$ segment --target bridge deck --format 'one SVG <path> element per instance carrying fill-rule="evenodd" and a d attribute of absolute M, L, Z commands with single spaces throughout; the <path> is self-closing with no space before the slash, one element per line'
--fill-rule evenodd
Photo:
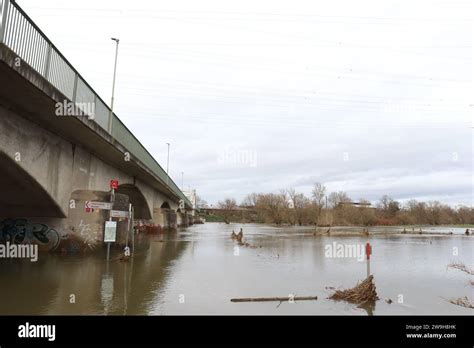
<path fill-rule="evenodd" d="M 143 180 L 167 195 L 177 200 L 182 199 L 188 208 L 192 208 L 192 204 L 154 158 L 114 113 L 112 117 L 112 128 L 110 134 L 107 129 L 110 109 L 92 88 L 18 5 L 12 0 L 0 0 L 0 74 L 2 81 L 0 88 L 0 96 L 2 103 L 21 110 L 30 119 L 72 142 L 81 145 L 105 161 Z M 90 104 L 94 105 L 93 120 L 86 117 L 55 117 L 55 104 L 65 100 L 80 105 Z M 132 158 L 130 162 L 124 162 L 124 152 L 129 152 Z M 18 67 L 17 56 L 22 60 Z"/>

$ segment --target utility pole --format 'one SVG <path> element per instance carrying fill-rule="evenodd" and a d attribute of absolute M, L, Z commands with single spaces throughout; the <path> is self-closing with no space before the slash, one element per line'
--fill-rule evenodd
<path fill-rule="evenodd" d="M 168 150 L 167 163 L 167 167 L 166 172 L 167 174 L 166 183 L 168 186 L 169 178 L 169 161 L 170 147 L 170 143 L 166 143 L 168 146 Z"/>
<path fill-rule="evenodd" d="M 112 134 L 113 116 L 114 95 L 115 86 L 116 74 L 118 51 L 119 39 L 115 38 L 110 39 L 116 42 L 116 48 L 115 61 L 114 70 L 113 81 L 112 92 L 111 103 L 108 126 L 108 130 L 109 134 Z"/>

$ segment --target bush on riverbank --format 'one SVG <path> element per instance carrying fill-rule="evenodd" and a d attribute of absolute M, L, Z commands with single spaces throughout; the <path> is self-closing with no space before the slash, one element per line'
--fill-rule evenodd
<path fill-rule="evenodd" d="M 202 215 L 206 220 L 206 222 L 224 222 L 224 217 L 219 215 L 215 215 L 214 214 L 210 215 Z"/>

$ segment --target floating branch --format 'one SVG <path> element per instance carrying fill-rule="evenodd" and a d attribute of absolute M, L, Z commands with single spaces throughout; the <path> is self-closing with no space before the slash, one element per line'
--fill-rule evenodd
<path fill-rule="evenodd" d="M 461 270 L 462 271 L 470 275 L 474 275 L 474 270 L 470 269 L 465 265 L 462 263 L 452 263 L 448 265 L 448 267 Z"/>
<path fill-rule="evenodd" d="M 290 297 L 286 296 L 288 297 L 273 297 L 251 298 L 235 298 L 231 299 L 231 302 L 268 302 L 275 301 L 279 302 L 288 301 L 292 300 L 292 301 L 313 300 L 317 300 L 317 296 L 307 296 L 297 297 L 299 296 L 294 297 Z"/>
<path fill-rule="evenodd" d="M 473 303 L 466 297 L 459 297 L 461 298 L 446 300 L 449 302 L 456 305 L 472 309 L 474 309 L 474 303 Z"/>

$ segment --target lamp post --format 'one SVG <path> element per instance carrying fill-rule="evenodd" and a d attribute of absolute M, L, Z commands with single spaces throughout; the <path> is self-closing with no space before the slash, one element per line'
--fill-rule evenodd
<path fill-rule="evenodd" d="M 182 176 L 182 182 L 181 189 L 183 192 L 184 188 L 184 171 L 181 172 Z"/>
<path fill-rule="evenodd" d="M 112 134 L 113 115 L 114 95 L 115 85 L 116 75 L 117 61 L 118 55 L 118 51 L 119 39 L 115 38 L 110 39 L 116 42 L 116 47 L 115 62 L 114 69 L 113 82 L 112 91 L 111 104 L 109 117 L 108 124 L 108 130 L 109 134 Z"/>
<path fill-rule="evenodd" d="M 167 174 L 166 183 L 168 186 L 169 170 L 169 161 L 170 147 L 170 143 L 165 143 L 168 145 L 168 149 L 167 164 L 167 168 L 166 172 Z"/>

